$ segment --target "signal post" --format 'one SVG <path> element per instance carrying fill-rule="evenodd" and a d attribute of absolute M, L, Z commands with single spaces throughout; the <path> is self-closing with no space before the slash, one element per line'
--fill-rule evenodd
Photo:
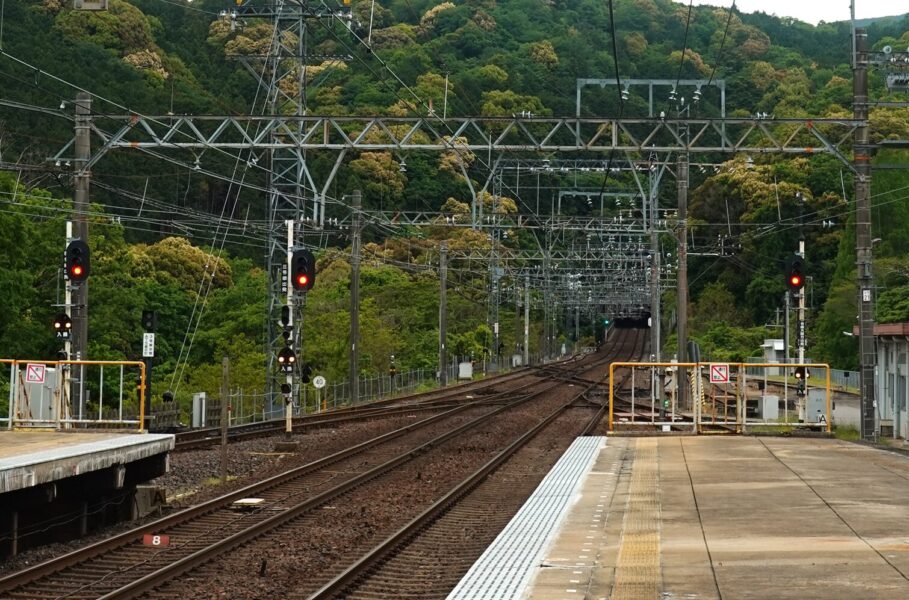
<path fill-rule="evenodd" d="M 286 290 L 286 303 L 281 312 L 282 335 L 285 346 L 278 351 L 277 360 L 279 368 L 286 376 L 285 382 L 280 386 L 285 405 L 285 441 L 278 444 L 278 451 L 296 451 L 297 444 L 292 441 L 293 391 L 294 375 L 297 364 L 297 353 L 294 348 L 294 340 L 300 341 L 302 337 L 302 323 L 298 327 L 294 336 L 294 324 L 295 302 L 302 300 L 315 283 L 315 257 L 308 249 L 294 249 L 294 220 L 287 220 L 287 266 L 288 280 Z M 304 365 L 300 370 L 302 383 L 308 383 L 311 369 Z"/>
<path fill-rule="evenodd" d="M 800 249 L 799 254 L 794 255 L 787 261 L 787 284 L 791 298 L 798 300 L 797 341 L 798 364 L 804 364 L 805 360 L 806 335 L 805 312 L 805 300 L 804 285 L 805 281 L 804 244 L 804 237 L 800 241 Z M 797 389 L 799 421 L 803 422 L 805 418 L 805 393 L 804 378 L 799 378 Z M 795 373 L 798 378 L 798 366 Z"/>

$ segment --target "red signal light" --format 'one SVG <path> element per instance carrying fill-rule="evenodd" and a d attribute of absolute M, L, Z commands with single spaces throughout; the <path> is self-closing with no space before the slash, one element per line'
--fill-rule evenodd
<path fill-rule="evenodd" d="M 803 258 L 798 255 L 794 255 L 787 261 L 786 276 L 787 286 L 791 294 L 796 297 L 805 285 L 805 263 Z"/>
<path fill-rule="evenodd" d="M 77 239 L 71 241 L 66 248 L 65 257 L 65 272 L 72 285 L 76 285 L 80 284 L 86 280 L 90 273 L 90 251 L 88 246 L 83 240 Z"/>
<path fill-rule="evenodd" d="M 315 259 L 312 253 L 304 249 L 294 251 L 291 257 L 290 269 L 291 275 L 291 283 L 296 290 L 303 292 L 309 291 L 313 286 L 316 278 Z"/>

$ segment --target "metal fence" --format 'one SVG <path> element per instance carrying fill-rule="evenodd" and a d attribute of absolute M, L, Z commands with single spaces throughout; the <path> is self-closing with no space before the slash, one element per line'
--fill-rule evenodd
<path fill-rule="evenodd" d="M 358 391 L 357 404 L 364 404 L 384 398 L 415 393 L 439 387 L 438 371 L 431 369 L 418 369 L 411 371 L 398 373 L 393 377 L 387 375 L 360 378 L 358 382 Z M 345 381 L 326 385 L 321 391 L 307 384 L 300 393 L 293 412 L 297 415 L 352 405 L 349 381 Z M 497 361 L 475 361 L 471 362 L 473 378 L 504 372 L 522 365 L 515 364 L 511 356 L 503 356 Z M 459 382 L 460 362 L 452 362 L 447 369 L 447 381 L 451 384 Z M 276 407 L 270 412 L 263 410 L 264 418 L 284 418 L 284 407 Z M 543 361 L 543 356 L 533 355 L 529 357 L 530 364 L 538 364 Z"/>
<path fill-rule="evenodd" d="M 359 379 L 357 404 L 364 404 L 384 398 L 415 393 L 439 387 L 438 371 L 431 369 L 418 369 L 395 374 L 394 378 L 388 375 L 367 377 Z M 236 387 L 229 392 L 228 414 L 230 425 L 251 423 L 266 420 L 283 418 L 285 414 L 283 404 L 275 404 L 270 410 L 267 395 L 260 390 L 249 392 Z M 349 382 L 330 383 L 320 390 L 310 384 L 302 386 L 295 398 L 293 414 L 297 416 L 352 405 Z M 151 427 L 173 427 L 191 425 L 192 419 L 180 419 L 180 415 L 165 403 L 157 401 L 153 407 L 150 422 Z M 498 361 L 472 361 L 472 378 L 504 372 L 522 366 L 510 356 L 504 356 Z M 221 406 L 219 398 L 215 395 L 204 400 L 204 426 L 219 426 L 221 418 Z M 459 381 L 460 362 L 452 362 L 447 369 L 447 380 L 451 385 Z M 546 361 L 541 355 L 531 355 L 529 364 L 539 364 Z"/>
<path fill-rule="evenodd" d="M 857 391 L 859 387 L 859 372 L 835 369 L 830 368 L 831 386 L 835 389 L 843 391 L 849 390 L 853 390 Z M 787 369 L 785 365 L 793 365 L 800 364 L 798 359 L 791 358 L 787 362 L 786 360 L 778 361 L 770 361 L 771 364 L 779 364 L 780 368 L 775 372 L 772 371 L 773 368 L 766 369 L 754 367 L 747 367 L 746 372 L 749 376 L 758 375 L 762 376 L 767 375 L 771 378 L 775 376 L 782 377 L 787 376 L 792 377 L 791 368 Z M 766 359 L 759 357 L 749 357 L 745 359 L 745 363 L 767 363 Z M 803 362 L 807 364 L 816 362 L 812 359 L 806 357 Z"/>

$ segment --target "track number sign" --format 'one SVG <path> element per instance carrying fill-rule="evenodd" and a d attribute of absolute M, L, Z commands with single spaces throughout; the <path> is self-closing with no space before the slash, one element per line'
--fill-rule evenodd
<path fill-rule="evenodd" d="M 169 535 L 148 534 L 143 535 L 143 545 L 157 547 L 165 547 L 169 545 Z"/>

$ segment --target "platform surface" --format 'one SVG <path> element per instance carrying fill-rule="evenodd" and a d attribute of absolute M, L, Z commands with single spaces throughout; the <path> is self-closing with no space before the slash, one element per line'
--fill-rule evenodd
<path fill-rule="evenodd" d="M 584 476 L 555 530 L 547 535 L 536 558 L 508 569 L 525 569 L 527 585 L 512 594 L 494 597 L 547 599 L 800 599 L 882 599 L 909 598 L 909 457 L 838 440 L 724 436 L 718 437 L 609 438 Z"/>
<path fill-rule="evenodd" d="M 123 464 L 172 450 L 174 446 L 174 435 L 159 434 L 96 432 L 14 431 L 0 430 L 0 494 L 49 482 L 118 464 Z"/>

